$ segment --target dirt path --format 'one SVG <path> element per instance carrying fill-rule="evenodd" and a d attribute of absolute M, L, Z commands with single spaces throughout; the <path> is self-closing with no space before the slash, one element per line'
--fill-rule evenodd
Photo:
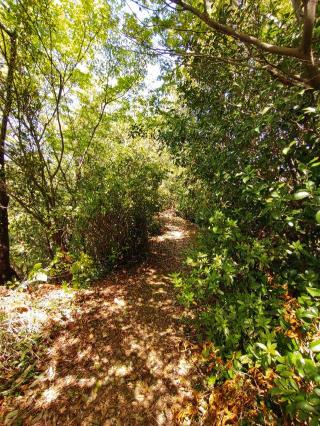
<path fill-rule="evenodd" d="M 195 233 L 195 227 L 170 213 L 164 213 L 162 217 L 165 232 L 151 240 L 151 252 L 144 264 L 122 272 L 118 272 L 89 290 L 78 293 L 74 315 L 63 328 L 56 329 L 41 376 L 29 387 L 19 403 L 24 425 L 154 425 L 171 425 L 175 423 L 175 416 L 184 400 L 192 396 L 193 369 L 189 362 L 186 338 L 181 320 L 183 309 L 175 302 L 174 291 L 168 275 L 181 267 L 182 253 L 190 244 Z"/>

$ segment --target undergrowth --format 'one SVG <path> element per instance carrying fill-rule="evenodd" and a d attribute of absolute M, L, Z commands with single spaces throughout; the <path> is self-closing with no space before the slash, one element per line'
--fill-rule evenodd
<path fill-rule="evenodd" d="M 221 211 L 216 211 L 210 220 L 209 231 L 203 234 L 202 251 L 197 251 L 186 260 L 191 270 L 188 274 L 175 274 L 172 279 L 179 292 L 180 302 L 196 311 L 196 324 L 202 345 L 201 364 L 207 376 L 207 385 L 211 392 L 208 416 L 249 420 L 263 422 L 291 420 L 298 424 L 305 422 L 311 425 L 318 425 L 320 401 L 320 336 L 318 319 L 320 304 L 319 275 L 317 269 L 317 259 L 310 256 L 303 245 L 297 241 L 291 242 L 266 236 L 258 240 L 243 232 L 239 223 Z M 228 394 L 231 398 L 226 405 L 223 401 Z M 246 403 L 239 404 L 246 394 Z M 303 267 L 308 259 L 308 269 Z"/>
<path fill-rule="evenodd" d="M 48 341 L 50 334 L 56 326 L 60 326 L 63 322 L 72 320 L 72 303 L 74 292 L 60 288 L 56 286 L 38 283 L 36 288 L 32 287 L 24 288 L 21 284 L 15 288 L 1 289 L 2 302 L 0 308 L 0 399 L 19 395 L 38 374 L 40 364 L 48 349 Z"/>

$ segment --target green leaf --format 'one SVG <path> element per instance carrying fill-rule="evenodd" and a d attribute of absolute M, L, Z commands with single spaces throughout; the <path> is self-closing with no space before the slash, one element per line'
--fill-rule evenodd
<path fill-rule="evenodd" d="M 313 391 L 316 395 L 320 397 L 320 388 L 314 388 Z"/>
<path fill-rule="evenodd" d="M 283 154 L 286 155 L 289 153 L 290 149 L 290 147 L 285 147 L 282 151 Z"/>
<path fill-rule="evenodd" d="M 310 194 L 308 192 L 304 191 L 300 191 L 296 192 L 293 196 L 294 200 L 301 200 L 310 196 Z"/>
<path fill-rule="evenodd" d="M 305 401 L 304 401 L 297 403 L 297 407 L 304 411 L 311 412 L 316 412 L 316 410 L 312 405 Z"/>
<path fill-rule="evenodd" d="M 280 195 L 278 191 L 274 191 L 271 193 L 271 197 L 274 198 L 280 198 Z"/>
<path fill-rule="evenodd" d="M 292 141 L 289 145 L 282 150 L 282 153 L 285 155 L 287 155 L 289 152 L 292 146 L 296 144 L 296 141 Z"/>
<path fill-rule="evenodd" d="M 207 379 L 208 385 L 209 387 L 214 386 L 215 382 L 216 384 L 217 376 L 211 376 Z"/>
<path fill-rule="evenodd" d="M 308 287 L 306 289 L 309 294 L 313 297 L 320 297 L 320 289 Z"/>
<path fill-rule="evenodd" d="M 47 274 L 43 272 L 38 272 L 34 275 L 33 279 L 34 281 L 47 282 L 48 278 Z"/>
<path fill-rule="evenodd" d="M 264 115 L 265 114 L 270 110 L 271 106 L 267 106 L 269 107 L 265 107 L 261 112 L 261 115 Z"/>
<path fill-rule="evenodd" d="M 319 223 L 320 225 L 320 210 L 316 213 L 315 218 L 318 224 Z"/>
<path fill-rule="evenodd" d="M 258 341 L 257 346 L 266 351 L 267 349 L 266 345 L 263 344 L 259 342 Z"/>
<path fill-rule="evenodd" d="M 314 352 L 320 352 L 320 339 L 318 339 L 310 343 L 310 349 Z"/>
<path fill-rule="evenodd" d="M 316 113 L 316 108 L 312 107 L 306 107 L 308 108 L 304 108 L 304 111 L 307 113 Z"/>

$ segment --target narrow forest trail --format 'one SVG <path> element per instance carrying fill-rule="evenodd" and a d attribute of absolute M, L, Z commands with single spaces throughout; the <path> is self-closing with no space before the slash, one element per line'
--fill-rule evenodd
<path fill-rule="evenodd" d="M 145 262 L 128 270 L 117 272 L 88 290 L 80 291 L 76 300 L 73 318 L 63 327 L 55 331 L 48 357 L 45 361 L 42 374 L 27 390 L 24 396 L 20 397 L 19 408 L 25 425 L 170 425 L 175 423 L 175 416 L 184 400 L 192 396 L 192 384 L 196 377 L 188 359 L 187 340 L 181 320 L 183 309 L 176 301 L 169 274 L 181 268 L 184 250 L 192 243 L 196 232 L 195 226 L 167 211 L 161 217 L 164 232 L 159 236 L 151 238 L 150 254 Z"/>

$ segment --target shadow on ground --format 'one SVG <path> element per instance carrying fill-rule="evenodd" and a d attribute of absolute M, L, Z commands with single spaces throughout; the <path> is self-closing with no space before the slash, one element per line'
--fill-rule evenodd
<path fill-rule="evenodd" d="M 173 288 L 168 275 L 181 267 L 181 253 L 192 243 L 196 227 L 170 213 L 165 213 L 162 217 L 164 228 L 163 235 L 151 238 L 151 254 L 143 264 L 126 271 L 119 271 L 94 287 L 78 294 L 72 319 L 62 328 L 52 331 L 52 344 L 48 349 L 48 355 L 39 378 L 28 387 L 24 395 L 15 398 L 14 402 L 25 425 L 170 425 L 175 423 L 175 417 L 184 401 L 192 397 L 192 383 L 197 379 L 189 360 L 189 348 L 181 319 L 185 311 L 175 301 Z"/>

